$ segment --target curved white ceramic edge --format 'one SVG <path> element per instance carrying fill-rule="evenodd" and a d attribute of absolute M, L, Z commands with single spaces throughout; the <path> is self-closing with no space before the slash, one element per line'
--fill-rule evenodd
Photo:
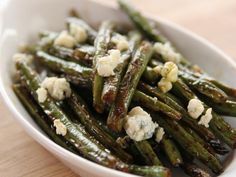
<path fill-rule="evenodd" d="M 63 20 L 66 15 L 66 13 L 72 6 L 80 10 L 82 16 L 92 24 L 97 24 L 104 19 L 111 19 L 122 22 L 123 21 L 127 22 L 126 18 L 123 14 L 116 10 L 96 3 L 92 1 L 80 0 L 71 0 L 67 1 L 59 0 L 43 0 L 39 1 L 21 0 L 4 0 L 0 10 L 0 23 L 1 33 L 0 44 L 0 53 L 1 57 L 0 64 L 0 88 L 3 99 L 11 111 L 18 122 L 22 125 L 29 135 L 33 137 L 37 141 L 56 156 L 74 171 L 82 176 L 95 176 L 108 177 L 112 176 L 117 177 L 125 176 L 130 177 L 134 176 L 110 169 L 96 164 L 78 156 L 62 148 L 50 140 L 35 124 L 19 102 L 12 91 L 11 86 L 11 73 L 13 64 L 10 60 L 11 55 L 17 50 L 17 45 L 21 43 L 21 41 L 28 41 L 28 36 L 35 36 L 40 29 L 60 29 L 63 25 Z M 231 76 L 236 75 L 236 65 L 234 61 L 220 50 L 219 49 L 202 38 L 177 25 L 159 18 L 155 18 L 163 31 L 176 45 L 179 50 L 188 58 L 201 66 L 208 71 L 212 75 L 223 81 L 236 87 L 236 81 Z M 227 167 L 225 171 L 221 176 L 226 177 L 236 174 L 236 162 L 234 159 Z M 52 12 L 51 8 L 57 4 L 57 10 Z M 236 126 L 235 120 L 227 119 L 235 126 Z"/>

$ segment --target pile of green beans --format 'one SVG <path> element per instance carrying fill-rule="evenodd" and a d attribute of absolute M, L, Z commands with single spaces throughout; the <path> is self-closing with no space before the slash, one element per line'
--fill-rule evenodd
<path fill-rule="evenodd" d="M 208 177 L 214 174 L 220 174 L 224 169 L 220 156 L 226 155 L 236 147 L 236 130 L 220 116 L 224 115 L 236 117 L 236 90 L 210 77 L 202 69 L 194 70 L 194 65 L 181 55 L 180 60 L 175 62 L 178 67 L 178 79 L 168 93 L 163 93 L 157 84 L 162 76 L 154 71 L 154 67 L 164 64 L 169 60 L 156 53 L 153 46 L 155 42 L 172 44 L 166 36 L 162 35 L 156 26 L 124 0 L 117 0 L 120 7 L 128 16 L 134 24 L 133 28 L 122 30 L 122 34 L 128 40 L 128 49 L 121 52 L 122 63 L 118 64 L 114 71 L 114 75 L 106 77 L 99 75 L 97 67 L 99 59 L 108 55 L 110 49 L 116 49 L 112 39 L 115 35 L 121 35 L 121 25 L 110 21 L 105 21 L 101 23 L 98 29 L 94 29 L 76 14 L 66 20 L 66 29 L 69 33 L 71 23 L 86 29 L 87 39 L 84 43 L 79 43 L 70 48 L 54 45 L 54 41 L 60 33 L 47 31 L 40 33 L 39 42 L 26 47 L 24 53 L 33 56 L 32 64 L 24 60 L 16 61 L 16 66 L 18 78 L 13 85 L 13 90 L 33 119 L 44 132 L 57 144 L 72 152 L 101 165 L 128 173 L 151 177 L 170 177 L 171 173 L 170 165 L 174 168 L 181 168 L 187 175 L 195 177 Z M 140 141 L 132 140 L 126 133 L 124 129 L 125 119 L 130 109 L 136 106 L 140 106 L 148 112 L 154 121 L 164 128 L 165 134 L 160 142 L 155 141 L 154 137 Z M 64 78 L 70 83 L 71 93 L 69 97 L 59 101 L 48 95 L 44 103 L 38 100 L 37 90 L 41 87 L 43 71 L 47 77 L 55 76 Z M 207 109 L 212 108 L 212 119 L 207 127 L 198 124 L 198 120 L 191 118 L 186 107 L 191 99 L 198 99 L 202 101 L 205 113 Z M 60 121 L 67 130 L 65 135 L 59 135 L 54 125 L 55 120 Z M 199 161 L 209 169 L 204 168 L 195 161 Z M 174 51 L 178 52 L 173 46 Z"/>

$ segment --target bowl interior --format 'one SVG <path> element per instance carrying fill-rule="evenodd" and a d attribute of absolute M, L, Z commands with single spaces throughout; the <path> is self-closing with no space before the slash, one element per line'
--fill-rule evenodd
<path fill-rule="evenodd" d="M 103 20 L 111 19 L 119 23 L 128 23 L 126 16 L 118 10 L 98 4 L 94 1 L 80 0 L 69 0 L 65 1 L 61 0 L 42 0 L 38 1 L 22 0 L 9 0 L 4 2 L 0 10 L 0 32 L 1 36 L 0 41 L 0 86 L 2 95 L 8 106 L 15 114 L 18 121 L 24 126 L 28 133 L 48 149 L 51 151 L 56 151 L 61 158 L 70 158 L 75 162 L 81 159 L 66 151 L 52 143 L 52 148 L 49 147 L 48 143 L 50 142 L 45 135 L 32 120 L 19 102 L 12 90 L 11 87 L 14 76 L 14 67 L 11 59 L 12 55 L 16 52 L 19 45 L 31 42 L 36 40 L 38 32 L 42 30 L 52 30 L 59 31 L 65 27 L 65 22 L 64 20 L 69 10 L 73 8 L 77 9 L 82 17 L 87 21 L 94 26 L 96 26 Z M 187 58 L 194 63 L 200 65 L 203 69 L 207 70 L 210 75 L 232 86 L 236 87 L 236 81 L 232 76 L 236 75 L 236 64 L 227 56 L 214 46 L 203 39 L 190 32 L 183 29 L 176 25 L 161 19 L 157 19 L 160 28 L 186 57 Z M 226 171 L 222 176 L 236 172 L 236 160 L 233 160 L 228 166 Z M 107 174 L 112 174 L 118 176 L 122 176 L 122 173 L 107 170 Z M 236 126 L 236 121 L 232 118 L 226 118 L 235 128 Z M 104 168 L 96 166 L 96 170 L 102 170 L 99 172 L 104 172 Z M 88 162 L 82 161 L 85 163 L 84 168 L 92 163 L 85 164 Z"/>

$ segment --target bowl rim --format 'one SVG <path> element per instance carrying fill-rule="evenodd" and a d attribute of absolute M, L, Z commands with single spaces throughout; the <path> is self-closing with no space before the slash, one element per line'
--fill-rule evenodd
<path fill-rule="evenodd" d="M 109 168 L 96 163 L 89 160 L 73 153 L 67 150 L 60 146 L 50 139 L 46 135 L 41 132 L 29 122 L 25 119 L 21 111 L 16 108 L 15 104 L 7 92 L 7 88 L 4 85 L 3 76 L 5 75 L 1 74 L 0 77 L 0 94 L 4 101 L 5 105 L 10 111 L 14 116 L 11 116 L 15 119 L 23 126 L 25 131 L 34 139 L 46 149 L 52 153 L 51 151 L 55 151 L 56 155 L 62 157 L 66 160 L 71 160 L 74 162 L 76 161 L 82 164 L 83 168 L 88 167 L 92 167 L 94 170 L 118 176 L 123 176 L 124 174 L 128 177 L 135 177 L 136 175 L 131 174 Z M 141 12 L 148 18 L 156 21 L 161 24 L 163 24 L 168 27 L 175 29 L 194 39 L 195 40 L 200 43 L 208 46 L 212 50 L 223 58 L 228 62 L 236 69 L 236 62 L 230 57 L 220 49 L 210 42 L 197 34 L 175 23 L 160 17 L 153 17 L 152 13 Z M 7 10 L 7 6 L 11 3 L 17 0 L 4 0 L 0 5 L 0 22 L 4 17 L 4 11 Z M 117 10 L 117 8 L 112 5 L 108 4 L 104 2 L 98 2 L 95 0 L 88 0 L 94 3 L 102 4 L 102 5 L 112 9 Z M 0 24 L 0 47 L 2 44 L 2 40 L 4 37 L 2 24 Z M 50 145 L 50 148 L 46 147 Z"/>

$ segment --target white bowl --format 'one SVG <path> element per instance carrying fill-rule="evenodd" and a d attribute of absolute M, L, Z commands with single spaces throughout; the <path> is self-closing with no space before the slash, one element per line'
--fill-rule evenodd
<path fill-rule="evenodd" d="M 46 136 L 32 120 L 19 101 L 13 92 L 11 87 L 12 83 L 13 63 L 11 59 L 12 55 L 17 51 L 17 46 L 23 43 L 30 42 L 36 38 L 38 32 L 44 29 L 53 30 L 58 30 L 64 28 L 64 20 L 68 11 L 72 8 L 78 9 L 82 17 L 91 24 L 99 24 L 102 20 L 109 19 L 124 23 L 128 23 L 127 17 L 117 9 L 109 7 L 99 4 L 94 1 L 82 0 L 42 0 L 38 1 L 24 0 L 2 0 L 0 8 L 0 53 L 1 57 L 0 64 L 0 88 L 2 96 L 7 106 L 12 112 L 15 118 L 24 128 L 28 133 L 32 137 L 74 171 L 82 176 L 119 177 L 123 176 L 130 177 L 135 175 L 130 175 L 104 167 L 87 160 L 64 149 L 53 142 Z M 236 63 L 229 57 L 210 43 L 196 35 L 174 24 L 162 19 L 154 19 L 158 21 L 160 28 L 187 58 L 194 63 L 198 64 L 204 69 L 208 71 L 210 75 L 232 86 L 236 87 L 236 79 L 232 77 L 236 75 Z M 234 152 L 233 157 L 222 176 L 236 176 L 236 158 Z M 232 126 L 236 127 L 236 120 L 228 118 Z M 181 174 L 176 176 L 183 176 Z"/>

